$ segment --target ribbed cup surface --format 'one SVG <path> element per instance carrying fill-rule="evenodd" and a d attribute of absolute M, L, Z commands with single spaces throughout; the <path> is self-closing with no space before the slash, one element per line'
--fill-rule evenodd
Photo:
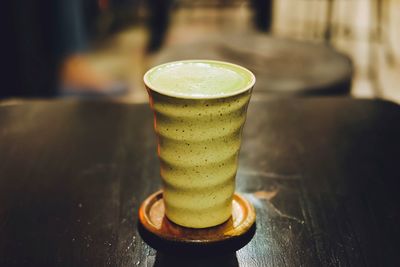
<path fill-rule="evenodd" d="M 183 99 L 163 95 L 149 89 L 151 106 L 154 112 L 154 125 L 158 140 L 158 153 L 161 165 L 161 176 L 163 180 L 166 214 L 169 219 L 178 224 L 186 227 L 199 228 L 214 226 L 222 223 L 230 218 L 232 198 L 235 188 L 235 179 L 237 168 L 238 154 L 240 149 L 242 128 L 245 122 L 247 109 L 251 94 L 251 89 L 238 95 L 216 99 Z"/>

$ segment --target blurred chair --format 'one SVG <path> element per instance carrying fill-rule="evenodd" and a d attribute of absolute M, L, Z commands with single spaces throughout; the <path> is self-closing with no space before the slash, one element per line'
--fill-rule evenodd
<path fill-rule="evenodd" d="M 147 50 L 150 52 L 153 52 L 159 49 L 163 43 L 167 30 L 169 26 L 170 16 L 170 11 L 172 4 L 172 0 L 148 0 L 147 3 L 149 11 L 149 19 L 148 24 L 150 32 L 150 38 Z"/>
<path fill-rule="evenodd" d="M 253 11 L 253 18 L 255 26 L 257 30 L 265 32 L 269 32 L 271 28 L 272 22 L 273 8 L 272 3 L 273 5 L 273 0 L 251 0 Z"/>

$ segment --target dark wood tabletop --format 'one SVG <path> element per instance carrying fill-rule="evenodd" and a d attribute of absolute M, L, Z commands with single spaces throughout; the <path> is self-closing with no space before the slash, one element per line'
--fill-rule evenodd
<path fill-rule="evenodd" d="M 237 191 L 243 193 L 255 206 L 257 214 L 257 230 L 251 242 L 239 251 L 211 257 L 204 255 L 190 256 L 157 251 L 151 248 L 141 239 L 137 229 L 137 214 L 140 203 L 151 193 L 160 188 L 159 167 L 156 155 L 156 142 L 152 127 L 152 115 L 148 105 L 103 102 L 55 101 L 39 101 L 0 107 L 0 266 L 272 266 L 400 266 L 400 213 L 399 172 L 400 160 L 400 107 L 394 104 L 381 101 L 355 100 L 348 98 L 304 98 L 283 100 L 251 101 L 244 133 L 237 182 Z"/>

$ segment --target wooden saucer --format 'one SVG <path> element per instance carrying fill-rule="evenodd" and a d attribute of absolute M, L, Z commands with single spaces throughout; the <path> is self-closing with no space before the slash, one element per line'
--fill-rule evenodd
<path fill-rule="evenodd" d="M 248 243 L 255 232 L 255 219 L 256 217 L 254 208 L 250 202 L 240 195 L 235 192 L 232 203 L 232 217 L 224 223 L 213 227 L 200 229 L 183 227 L 176 224 L 171 221 L 165 216 L 162 189 L 147 198 L 142 204 L 139 211 L 139 218 L 141 225 L 147 233 L 152 235 L 165 242 L 176 243 L 199 246 L 212 246 L 218 243 L 226 244 L 230 241 L 241 241 L 230 247 L 238 249 Z M 150 246 L 154 247 L 154 242 L 148 242 Z"/>

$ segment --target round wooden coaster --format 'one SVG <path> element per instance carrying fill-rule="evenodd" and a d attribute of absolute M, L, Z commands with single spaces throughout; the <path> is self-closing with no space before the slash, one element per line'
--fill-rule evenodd
<path fill-rule="evenodd" d="M 256 216 L 254 208 L 250 202 L 240 195 L 235 192 L 232 203 L 232 215 L 230 219 L 224 223 L 213 227 L 199 229 L 183 227 L 176 224 L 171 221 L 165 216 L 164 209 L 163 195 L 161 190 L 149 196 L 142 204 L 139 211 L 139 219 L 142 226 L 146 232 L 158 237 L 158 240 L 186 245 L 205 246 L 212 246 L 216 244 L 224 244 L 228 245 L 229 241 L 241 241 L 233 244 L 234 249 L 238 249 L 249 242 L 254 233 L 255 227 L 255 220 Z M 148 245 L 154 246 L 154 242 Z"/>

